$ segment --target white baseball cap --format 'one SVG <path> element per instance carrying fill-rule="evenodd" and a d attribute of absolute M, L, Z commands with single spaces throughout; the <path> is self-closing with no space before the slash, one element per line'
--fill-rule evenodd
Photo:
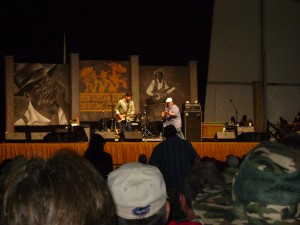
<path fill-rule="evenodd" d="M 166 103 L 168 103 L 173 101 L 172 98 L 170 98 L 170 97 L 166 99 Z"/>
<path fill-rule="evenodd" d="M 108 177 L 107 182 L 112 194 L 117 210 L 117 215 L 122 218 L 127 219 L 138 219 L 150 217 L 161 209 L 165 205 L 167 198 L 166 188 L 164 179 L 161 173 L 157 167 L 140 163 L 134 162 L 130 163 L 124 164 L 117 169 L 111 172 Z"/>

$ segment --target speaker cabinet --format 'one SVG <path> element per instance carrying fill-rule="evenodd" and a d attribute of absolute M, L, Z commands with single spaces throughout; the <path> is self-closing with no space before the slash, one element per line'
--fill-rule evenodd
<path fill-rule="evenodd" d="M 202 112 L 200 111 L 184 111 L 184 132 L 186 140 L 190 141 L 191 142 L 201 142 L 202 140 L 202 133 L 201 129 L 202 125 Z"/>

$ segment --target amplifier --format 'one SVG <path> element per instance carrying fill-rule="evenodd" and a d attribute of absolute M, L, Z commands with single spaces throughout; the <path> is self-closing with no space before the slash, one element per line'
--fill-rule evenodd
<path fill-rule="evenodd" d="M 183 111 L 201 111 L 201 104 L 199 103 L 184 103 L 183 106 Z"/>

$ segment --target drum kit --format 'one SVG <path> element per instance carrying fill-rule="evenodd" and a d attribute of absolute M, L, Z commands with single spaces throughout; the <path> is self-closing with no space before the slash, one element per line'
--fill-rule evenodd
<path fill-rule="evenodd" d="M 155 135 L 150 131 L 151 127 L 149 123 L 149 117 L 146 109 L 148 105 L 144 105 L 145 108 L 143 113 L 136 113 L 134 116 L 134 120 L 132 121 L 132 125 L 133 131 L 135 131 L 139 132 L 143 134 L 143 137 L 154 137 Z M 101 132 L 102 131 L 115 132 L 115 134 L 117 134 L 121 133 L 121 127 L 120 122 L 113 117 L 113 110 L 112 113 L 112 118 L 108 119 L 104 117 L 104 112 L 103 110 L 102 117 L 99 121 L 100 122 L 99 127 Z"/>

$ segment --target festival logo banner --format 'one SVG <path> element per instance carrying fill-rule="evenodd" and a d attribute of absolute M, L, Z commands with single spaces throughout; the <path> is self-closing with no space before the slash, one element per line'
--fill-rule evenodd
<path fill-rule="evenodd" d="M 80 113 L 83 120 L 99 120 L 99 113 L 102 113 L 101 117 L 109 117 L 111 112 L 111 115 L 113 118 L 114 108 L 119 99 L 123 98 L 125 93 L 129 90 L 129 85 L 128 62 L 119 62 L 97 61 L 81 61 L 80 72 Z"/>

